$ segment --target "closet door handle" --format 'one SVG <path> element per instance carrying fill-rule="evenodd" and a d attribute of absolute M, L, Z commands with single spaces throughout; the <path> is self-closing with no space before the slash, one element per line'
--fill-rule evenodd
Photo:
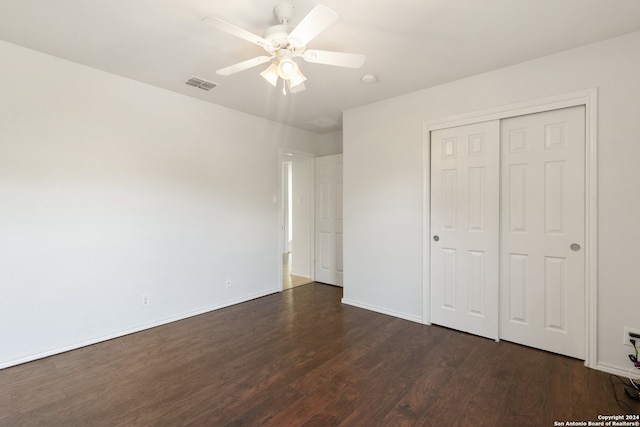
<path fill-rule="evenodd" d="M 438 242 L 440 238 L 439 237 L 438 235 L 434 235 L 433 238 L 434 241 L 437 242 Z"/>
<path fill-rule="evenodd" d="M 581 248 L 580 244 L 574 243 L 570 245 L 570 249 L 575 252 L 579 251 Z"/>

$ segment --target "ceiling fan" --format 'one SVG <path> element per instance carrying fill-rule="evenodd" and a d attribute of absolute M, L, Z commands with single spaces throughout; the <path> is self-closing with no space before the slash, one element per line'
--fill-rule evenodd
<path fill-rule="evenodd" d="M 228 76 L 268 62 L 271 64 L 259 74 L 276 88 L 279 78 L 284 81 L 283 90 L 285 94 L 287 85 L 291 93 L 299 92 L 305 89 L 304 82 L 308 79 L 301 73 L 299 65 L 293 59 L 301 56 L 306 62 L 353 68 L 360 68 L 365 60 L 365 56 L 360 54 L 308 49 L 307 44 L 328 27 L 337 19 L 337 14 L 324 5 L 316 5 L 301 21 L 295 28 L 291 29 L 289 25 L 294 14 L 294 6 L 287 3 L 279 3 L 273 11 L 279 23 L 266 29 L 262 37 L 215 17 L 204 18 L 205 22 L 217 29 L 255 44 L 263 48 L 267 53 L 218 70 L 215 73 L 224 76 Z"/>

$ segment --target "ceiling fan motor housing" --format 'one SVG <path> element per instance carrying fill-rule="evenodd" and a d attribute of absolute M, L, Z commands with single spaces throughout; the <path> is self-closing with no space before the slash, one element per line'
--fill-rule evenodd
<path fill-rule="evenodd" d="M 288 44 L 289 26 L 284 24 L 272 26 L 266 29 L 263 35 L 264 38 L 268 40 L 273 43 L 274 50 L 285 48 Z"/>

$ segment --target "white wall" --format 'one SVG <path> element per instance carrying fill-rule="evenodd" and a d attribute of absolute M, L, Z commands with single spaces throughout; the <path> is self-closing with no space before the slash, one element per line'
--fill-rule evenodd
<path fill-rule="evenodd" d="M 599 95 L 598 149 L 599 165 L 598 195 L 599 285 L 598 314 L 598 367 L 605 370 L 627 370 L 630 366 L 627 358 L 630 348 L 622 345 L 623 329 L 626 325 L 640 330 L 640 285 L 636 266 L 640 257 L 640 228 L 637 224 L 640 217 L 640 170 L 637 166 L 640 154 L 640 32 L 465 79 L 345 112 L 344 117 L 344 222 L 345 302 L 419 321 L 422 317 L 422 126 L 424 121 L 597 87 Z"/>
<path fill-rule="evenodd" d="M 338 154 L 342 153 L 343 149 L 343 134 L 342 130 L 339 131 L 329 132 L 317 135 L 318 139 L 315 145 L 315 153 L 319 156 L 326 156 L 331 155 Z"/>
<path fill-rule="evenodd" d="M 320 154 L 337 149 L 339 143 L 302 130 L 288 127 L 5 43 L 0 41 L 0 368 L 174 319 L 275 292 L 280 290 L 278 208 L 272 197 L 279 194 L 279 146 Z M 150 307 L 141 308 L 142 293 L 150 294 Z M 225 287 L 225 278 L 232 278 L 232 287 Z"/>

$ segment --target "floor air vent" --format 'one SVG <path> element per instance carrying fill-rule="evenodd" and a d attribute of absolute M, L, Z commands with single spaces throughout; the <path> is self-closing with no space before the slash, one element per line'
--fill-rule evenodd
<path fill-rule="evenodd" d="M 207 91 L 212 89 L 216 87 L 216 84 L 212 82 L 196 77 L 192 77 L 185 81 L 185 84 L 201 89 Z"/>

